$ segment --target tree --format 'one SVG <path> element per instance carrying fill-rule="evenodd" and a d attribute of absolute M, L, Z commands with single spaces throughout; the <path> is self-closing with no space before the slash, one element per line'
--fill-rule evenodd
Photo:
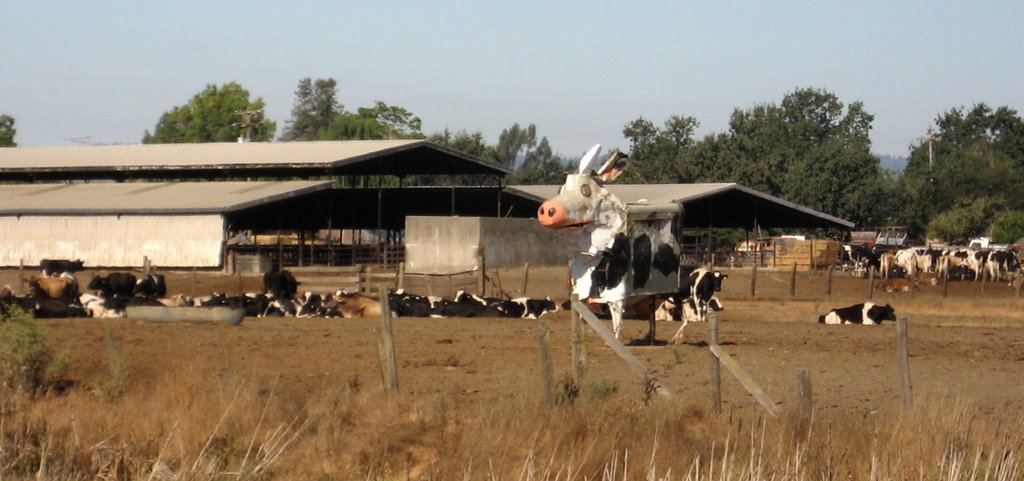
<path fill-rule="evenodd" d="M 419 138 L 425 137 L 421 131 L 421 119 L 402 107 L 391 106 L 382 101 L 376 100 L 374 107 L 358 108 L 358 116 L 367 119 L 371 119 L 381 126 L 382 137 L 388 139 Z"/>
<path fill-rule="evenodd" d="M 4 114 L 0 116 L 0 147 L 16 147 L 17 145 L 14 139 L 16 132 L 14 125 L 15 121 L 14 117 Z"/>
<path fill-rule="evenodd" d="M 630 167 L 623 173 L 623 181 L 637 183 L 669 183 L 694 181 L 697 175 L 692 168 L 692 150 L 695 144 L 693 135 L 699 123 L 694 117 L 673 115 L 664 124 L 662 128 L 658 128 L 650 121 L 641 117 L 627 124 L 623 130 L 623 135 L 631 142 Z"/>
<path fill-rule="evenodd" d="M 992 239 L 995 243 L 1004 244 L 1011 244 L 1024 237 L 1024 211 L 1020 210 L 1016 210 L 1005 214 L 996 219 L 993 223 L 990 229 Z"/>
<path fill-rule="evenodd" d="M 1001 200 L 986 197 L 967 201 L 961 201 L 954 207 L 937 215 L 929 222 L 927 230 L 929 238 L 939 239 L 943 241 L 962 245 L 967 243 L 970 238 L 985 234 L 992 223 L 992 219 L 1005 209 Z"/>
<path fill-rule="evenodd" d="M 323 136 L 337 116 L 344 111 L 344 107 L 337 99 L 337 82 L 333 79 L 318 79 L 314 82 L 308 77 L 299 81 L 295 94 L 296 98 L 291 113 L 292 117 L 288 122 L 281 139 L 285 141 L 318 140 Z"/>
<path fill-rule="evenodd" d="M 996 198 L 1009 210 L 1024 210 L 1024 122 L 1014 110 L 1004 107 L 993 110 L 982 102 L 967 110 L 963 107 L 950 109 L 936 117 L 937 132 L 927 137 L 913 147 L 901 181 L 902 189 L 907 193 L 906 222 L 920 230 L 942 214 L 961 208 L 980 198 Z M 949 214 L 939 220 L 947 223 Z"/>
<path fill-rule="evenodd" d="M 249 100 L 249 92 L 237 83 L 231 82 L 218 87 L 212 84 L 196 95 L 185 105 L 175 107 L 161 116 L 152 134 L 147 129 L 142 140 L 144 144 L 169 143 L 233 142 L 239 138 L 254 141 L 272 141 L 276 128 L 276 123 L 263 117 L 264 103 L 261 97 L 253 101 Z"/>
<path fill-rule="evenodd" d="M 554 155 L 547 138 L 543 137 L 537 145 L 524 160 L 522 164 L 514 173 L 508 183 L 513 184 L 540 185 L 549 184 L 558 184 L 564 182 L 567 168 L 566 161 Z"/>
<path fill-rule="evenodd" d="M 498 143 L 495 148 L 498 162 L 503 165 L 512 169 L 516 168 L 516 163 L 520 155 L 527 157 L 530 156 L 532 149 L 536 147 L 537 143 L 536 136 L 536 126 L 532 124 L 525 128 L 521 128 L 517 122 L 512 127 L 503 130 L 499 136 Z"/>

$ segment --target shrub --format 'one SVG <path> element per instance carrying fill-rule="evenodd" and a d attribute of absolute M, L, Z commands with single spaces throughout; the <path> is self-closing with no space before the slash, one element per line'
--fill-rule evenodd
<path fill-rule="evenodd" d="M 4 318 L 4 323 L 0 325 L 0 376 L 7 387 L 34 392 L 43 386 L 48 369 L 58 367 L 59 362 L 55 362 L 49 350 L 45 336 L 32 314 L 13 306 Z"/>

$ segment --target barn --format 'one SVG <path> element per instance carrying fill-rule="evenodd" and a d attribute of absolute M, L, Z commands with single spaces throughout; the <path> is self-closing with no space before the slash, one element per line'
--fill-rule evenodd
<path fill-rule="evenodd" d="M 438 272 L 452 267 L 423 257 L 457 245 L 466 255 L 454 262 L 461 269 L 471 267 L 479 252 L 506 253 L 510 263 L 519 262 L 550 242 L 523 235 L 541 202 L 557 193 L 557 186 L 503 186 L 509 169 L 425 140 L 352 141 L 88 146 L 0 149 L 0 266 L 35 265 L 42 258 L 78 258 L 95 267 L 139 267 L 145 261 L 163 267 L 223 269 L 232 255 L 264 256 L 283 266 L 377 264 L 392 265 L 418 255 L 409 262 Z M 685 210 L 687 227 L 736 227 L 851 228 L 849 222 L 734 184 L 612 185 L 611 191 L 628 202 L 680 203 Z M 439 234 L 468 231 L 469 241 Z M 452 175 L 468 181 L 469 186 L 451 185 Z"/>
<path fill-rule="evenodd" d="M 223 267 L 230 254 L 272 253 L 282 265 L 386 263 L 385 252 L 400 252 L 401 234 L 408 215 L 525 216 L 526 212 L 517 212 L 500 184 L 510 170 L 424 140 L 385 140 L 271 143 L 231 143 L 91 146 L 0 149 L 0 222 L 3 226 L 0 266 L 34 265 L 40 258 L 78 258 L 96 267 L 139 267 L 145 259 L 161 267 Z M 442 185 L 443 175 L 473 179 L 474 187 Z M 365 244 L 358 234 L 367 230 L 379 233 Z M 249 242 L 231 242 L 244 232 Z M 320 231 L 335 234 L 319 238 Z"/>

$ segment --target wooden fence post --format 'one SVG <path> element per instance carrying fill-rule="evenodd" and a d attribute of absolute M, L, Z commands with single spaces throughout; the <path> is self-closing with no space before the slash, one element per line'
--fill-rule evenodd
<path fill-rule="evenodd" d="M 486 285 L 485 283 L 486 271 L 485 260 L 483 255 L 477 255 L 477 265 L 479 269 L 479 273 L 477 281 L 477 289 L 478 295 L 482 296 L 486 295 L 485 289 Z"/>
<path fill-rule="evenodd" d="M 612 350 L 618 356 L 639 376 L 643 378 L 648 388 L 665 397 L 671 397 L 671 393 L 668 388 L 657 383 L 652 374 L 646 367 L 641 360 L 631 353 L 597 317 L 590 311 L 588 307 L 580 302 L 573 302 L 572 307 L 591 328 Z"/>
<path fill-rule="evenodd" d="M 803 368 L 797 370 L 798 384 L 798 391 L 800 399 L 800 410 L 801 418 L 808 421 L 812 418 L 813 412 L 813 404 L 810 374 L 809 369 Z"/>
<path fill-rule="evenodd" d="M 388 394 L 392 397 L 396 397 L 399 392 L 399 386 L 397 374 L 397 366 L 394 348 L 394 343 L 392 331 L 391 314 L 390 309 L 386 308 L 381 310 L 382 315 L 381 320 L 381 325 L 379 328 L 375 326 L 373 329 L 377 342 L 378 354 L 381 366 L 382 379 Z M 380 299 L 382 303 L 386 303 L 389 297 L 389 290 L 383 286 L 378 289 Z"/>
<path fill-rule="evenodd" d="M 553 406 L 554 402 L 553 383 L 552 364 L 549 352 L 549 333 L 548 324 L 546 319 L 540 318 L 538 322 L 540 350 L 541 373 L 542 389 L 542 396 L 545 403 Z"/>
<path fill-rule="evenodd" d="M 897 355 L 899 367 L 902 399 L 904 408 L 908 412 L 912 405 L 912 390 L 909 367 L 908 334 L 908 322 L 906 317 L 897 317 Z"/>
<path fill-rule="evenodd" d="M 572 347 L 571 356 L 573 379 L 575 385 L 577 389 L 581 390 L 586 372 L 586 361 L 587 357 L 586 346 L 586 334 L 585 325 L 580 316 L 575 309 L 570 308 L 571 312 L 571 333 Z M 579 296 L 572 293 L 571 300 L 573 304 L 579 301 Z"/>
<path fill-rule="evenodd" d="M 398 271 L 396 275 L 397 279 L 396 280 L 396 290 L 403 290 L 405 281 L 405 261 L 400 262 L 398 267 Z"/>
<path fill-rule="evenodd" d="M 875 273 L 875 269 L 872 265 L 869 270 L 869 287 L 868 298 L 869 300 L 873 299 L 874 285 Z"/>
<path fill-rule="evenodd" d="M 793 261 L 792 266 L 790 284 L 790 290 L 789 295 L 791 298 L 795 297 L 796 289 L 797 267 L 797 263 Z"/>
<path fill-rule="evenodd" d="M 833 292 L 833 274 L 834 266 L 829 265 L 827 273 L 827 296 L 831 297 Z"/>
<path fill-rule="evenodd" d="M 527 291 L 529 274 L 530 262 L 525 262 L 524 266 L 523 285 L 521 293 L 523 297 L 528 297 Z"/>
<path fill-rule="evenodd" d="M 712 405 L 715 412 L 722 412 L 722 406 L 720 364 L 720 360 L 713 352 L 709 350 L 710 362 L 710 382 L 712 389 Z M 717 313 L 711 311 L 708 315 L 708 346 L 718 345 L 719 341 L 719 330 Z"/>
<path fill-rule="evenodd" d="M 751 277 L 750 294 L 752 298 L 756 296 L 757 266 L 758 268 L 756 261 L 752 266 Z"/>
<path fill-rule="evenodd" d="M 22 294 L 26 293 L 25 286 L 26 281 L 24 277 L 24 259 L 19 257 L 19 266 L 18 270 L 19 284 L 18 292 Z"/>

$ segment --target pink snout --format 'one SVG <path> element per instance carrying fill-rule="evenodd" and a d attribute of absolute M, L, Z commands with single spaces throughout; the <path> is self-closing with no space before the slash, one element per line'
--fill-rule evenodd
<path fill-rule="evenodd" d="M 539 208 L 537 217 L 541 225 L 545 227 L 561 227 L 567 223 L 567 211 L 564 205 L 560 201 L 552 199 L 544 202 Z"/>

